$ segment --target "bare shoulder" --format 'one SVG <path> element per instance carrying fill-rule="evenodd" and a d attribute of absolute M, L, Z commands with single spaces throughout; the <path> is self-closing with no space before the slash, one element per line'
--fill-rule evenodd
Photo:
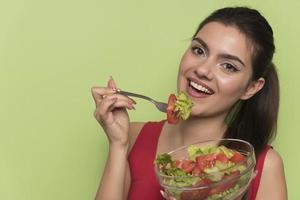
<path fill-rule="evenodd" d="M 136 140 L 137 137 L 145 123 L 143 122 L 131 122 L 130 124 L 129 135 L 130 145 L 130 149 L 131 149 Z"/>
<path fill-rule="evenodd" d="M 265 160 L 264 167 L 267 170 L 279 170 L 283 169 L 283 161 L 280 155 L 276 150 L 272 149 L 270 149 L 267 153 Z"/>
<path fill-rule="evenodd" d="M 267 153 L 264 164 L 260 183 L 259 188 L 256 199 L 258 200 L 262 199 L 283 200 L 287 199 L 287 193 L 285 176 L 284 171 L 284 166 L 283 161 L 280 155 L 276 150 L 272 149 L 270 149 Z"/>

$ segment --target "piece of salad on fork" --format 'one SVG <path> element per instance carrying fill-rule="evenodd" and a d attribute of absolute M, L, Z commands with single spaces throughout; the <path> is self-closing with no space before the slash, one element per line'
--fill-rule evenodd
<path fill-rule="evenodd" d="M 179 95 L 172 94 L 171 93 L 168 99 L 167 114 L 167 119 L 168 123 L 173 124 L 174 124 L 178 123 L 180 119 L 185 120 L 190 116 L 191 111 L 193 104 L 193 103 L 184 92 L 182 92 L 182 91 L 177 94 Z"/>

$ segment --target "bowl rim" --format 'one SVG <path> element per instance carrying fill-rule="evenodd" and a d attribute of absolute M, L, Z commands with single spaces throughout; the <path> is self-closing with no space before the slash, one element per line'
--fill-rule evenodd
<path fill-rule="evenodd" d="M 247 157 L 253 158 L 253 162 L 248 166 L 247 167 L 243 172 L 239 174 L 239 176 L 232 177 L 228 179 L 227 178 L 225 182 L 221 182 L 224 183 L 229 182 L 234 179 L 238 177 L 240 177 L 246 174 L 251 170 L 253 170 L 253 166 L 257 165 L 256 164 L 256 161 L 254 148 L 252 144 L 244 140 L 231 138 L 224 138 L 220 139 L 215 139 L 203 140 L 197 141 L 193 143 L 179 147 L 167 153 L 169 155 L 180 150 L 187 148 L 188 146 L 197 144 L 202 143 L 217 141 L 231 141 L 240 142 L 244 143 L 250 147 L 250 153 Z M 192 175 L 182 176 L 172 176 L 161 173 L 158 169 L 157 165 L 155 163 L 155 167 L 154 165 L 156 175 L 165 178 L 172 178 L 170 179 L 179 178 L 191 178 L 196 177 L 203 178 L 203 176 Z M 220 182 L 217 181 L 210 184 L 208 185 L 210 186 L 206 186 L 192 187 L 194 188 L 189 187 L 185 188 L 186 187 L 179 187 L 171 186 L 160 183 L 163 187 L 174 188 L 188 189 L 192 190 L 202 188 L 211 187 L 211 186 L 219 184 Z M 224 171 L 234 167 L 233 165 L 232 167 L 226 168 Z M 223 170 L 219 171 L 219 172 L 223 171 Z"/>

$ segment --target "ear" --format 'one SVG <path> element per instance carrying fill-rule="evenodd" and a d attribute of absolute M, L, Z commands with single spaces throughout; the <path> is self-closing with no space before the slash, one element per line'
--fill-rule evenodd
<path fill-rule="evenodd" d="M 242 100 L 246 100 L 250 98 L 263 88 L 263 87 L 265 83 L 265 79 L 261 77 L 261 78 L 258 79 L 254 81 L 250 82 L 250 83 L 247 88 L 245 92 L 241 97 L 240 99 Z"/>

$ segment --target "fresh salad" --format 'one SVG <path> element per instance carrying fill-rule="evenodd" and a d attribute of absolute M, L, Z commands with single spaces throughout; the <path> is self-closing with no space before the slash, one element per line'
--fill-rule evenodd
<path fill-rule="evenodd" d="M 179 120 L 180 119 L 186 120 L 189 116 L 191 112 L 191 109 L 193 104 L 192 102 L 184 92 L 180 92 L 178 95 L 172 94 L 170 95 L 168 100 L 167 115 L 167 119 L 168 123 L 173 124 L 177 123 Z"/>
<path fill-rule="evenodd" d="M 239 189 L 248 184 L 249 176 L 251 175 L 240 176 L 243 171 L 247 169 L 247 161 L 246 157 L 237 151 L 228 148 L 224 146 L 212 147 L 198 147 L 191 145 L 187 148 L 188 156 L 186 159 L 178 160 L 174 159 L 168 154 L 164 154 L 158 155 L 154 163 L 156 166 L 159 173 L 166 176 L 160 176 L 160 182 L 163 186 L 167 186 L 167 194 L 179 200 L 198 200 L 202 199 L 209 200 L 218 200 L 227 198 L 236 194 Z M 191 190 L 179 189 L 182 188 L 190 188 L 204 186 L 209 185 L 212 187 L 204 187 L 200 189 Z M 222 184 L 218 184 L 219 181 L 222 181 Z"/>

